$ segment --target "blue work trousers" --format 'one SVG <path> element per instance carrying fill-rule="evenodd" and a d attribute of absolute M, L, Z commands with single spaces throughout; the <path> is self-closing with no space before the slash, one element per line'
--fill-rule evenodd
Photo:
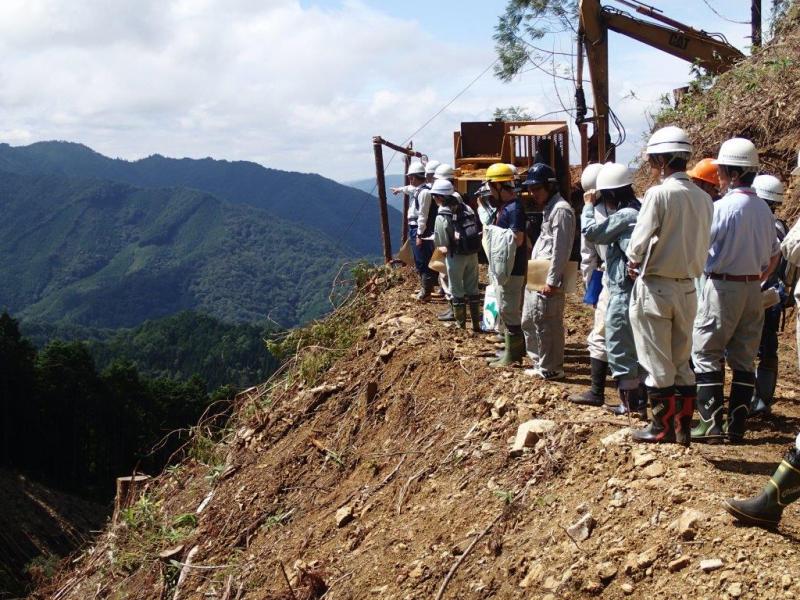
<path fill-rule="evenodd" d="M 605 333 L 606 346 L 608 361 L 613 378 L 617 381 L 639 379 L 639 369 L 636 349 L 629 315 L 630 291 L 612 290 L 610 294 L 608 306 L 606 310 Z"/>
<path fill-rule="evenodd" d="M 418 227 L 409 225 L 409 240 L 414 258 L 417 272 L 421 275 L 432 277 L 434 281 L 438 278 L 438 273 L 430 268 L 429 264 L 433 254 L 434 248 L 433 240 L 423 240 L 419 247 L 416 242 L 418 231 Z"/>

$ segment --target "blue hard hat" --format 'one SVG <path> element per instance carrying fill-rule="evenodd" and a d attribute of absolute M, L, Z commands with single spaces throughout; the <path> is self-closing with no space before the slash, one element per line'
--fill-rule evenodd
<path fill-rule="evenodd" d="M 548 184 L 557 182 L 555 171 L 548 165 L 543 163 L 536 163 L 527 171 L 527 179 L 521 183 L 523 187 Z"/>

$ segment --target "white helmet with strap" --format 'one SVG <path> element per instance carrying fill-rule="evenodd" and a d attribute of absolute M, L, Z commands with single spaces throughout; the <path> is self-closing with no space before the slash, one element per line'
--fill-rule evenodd
<path fill-rule="evenodd" d="M 773 175 L 763 174 L 755 177 L 752 186 L 759 197 L 770 202 L 782 203 L 785 189 L 781 181 Z"/>

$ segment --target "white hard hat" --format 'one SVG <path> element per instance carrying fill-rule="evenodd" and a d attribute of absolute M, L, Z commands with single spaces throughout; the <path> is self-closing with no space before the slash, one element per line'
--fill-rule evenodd
<path fill-rule="evenodd" d="M 417 175 L 421 176 L 425 174 L 425 166 L 421 162 L 417 161 L 412 161 L 409 166 L 406 175 L 410 176 L 413 175 Z"/>
<path fill-rule="evenodd" d="M 778 178 L 772 175 L 763 174 L 755 177 L 752 186 L 760 198 L 772 202 L 783 203 L 784 186 Z"/>
<path fill-rule="evenodd" d="M 449 164 L 443 163 L 435 168 L 434 177 L 436 179 L 450 179 L 454 177 L 454 172 L 452 168 Z"/>
<path fill-rule="evenodd" d="M 742 167 L 757 169 L 759 165 L 759 161 L 758 152 L 754 144 L 750 140 L 743 138 L 733 138 L 726 141 L 721 145 L 717 159 L 713 163 L 719 165 Z"/>
<path fill-rule="evenodd" d="M 679 152 L 688 153 L 692 153 L 692 146 L 687 134 L 684 130 L 676 126 L 666 126 L 654 132 L 649 139 L 646 150 L 646 154 L 669 154 Z"/>
<path fill-rule="evenodd" d="M 595 187 L 597 191 L 615 189 L 630 185 L 633 181 L 631 172 L 626 165 L 618 163 L 608 162 L 603 165 L 597 176 Z"/>
<path fill-rule="evenodd" d="M 588 191 L 595 188 L 598 174 L 603 167 L 603 163 L 593 163 L 588 165 L 583 169 L 580 180 L 582 189 Z"/>
<path fill-rule="evenodd" d="M 794 176 L 800 175 L 800 152 L 798 152 L 798 166 L 797 166 L 792 170 L 791 175 Z"/>
<path fill-rule="evenodd" d="M 448 196 L 454 194 L 454 188 L 452 184 L 446 179 L 436 179 L 433 183 L 430 193 L 433 195 Z"/>
<path fill-rule="evenodd" d="M 437 167 L 439 167 L 441 163 L 439 161 L 433 160 L 429 160 L 425 165 L 425 173 L 428 174 L 434 174 Z"/>

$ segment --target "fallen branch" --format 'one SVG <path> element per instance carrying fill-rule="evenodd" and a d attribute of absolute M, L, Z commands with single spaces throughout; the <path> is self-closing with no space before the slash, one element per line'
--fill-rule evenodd
<path fill-rule="evenodd" d="M 297 600 L 297 597 L 292 587 L 284 566 L 280 560 L 278 563 L 280 567 L 281 572 L 292 597 L 295 600 Z"/>

